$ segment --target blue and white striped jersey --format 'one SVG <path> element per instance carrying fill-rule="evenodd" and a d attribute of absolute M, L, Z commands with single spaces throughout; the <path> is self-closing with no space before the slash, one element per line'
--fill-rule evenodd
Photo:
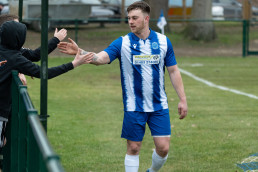
<path fill-rule="evenodd" d="M 169 108 L 168 107 L 167 98 L 165 91 L 164 80 L 165 66 L 172 66 L 177 64 L 174 54 L 173 48 L 171 42 L 166 36 L 156 32 L 151 30 L 149 37 L 145 40 L 138 38 L 135 34 L 131 33 L 119 38 L 110 44 L 109 47 L 104 50 L 108 53 L 111 62 L 117 58 L 119 59 L 120 63 L 121 81 L 123 96 L 124 111 L 128 111 L 151 112 Z"/>

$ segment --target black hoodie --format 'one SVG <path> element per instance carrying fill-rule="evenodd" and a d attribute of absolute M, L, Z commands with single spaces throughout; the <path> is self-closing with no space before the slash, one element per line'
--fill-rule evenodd
<path fill-rule="evenodd" d="M 40 78 L 40 66 L 33 63 L 22 55 L 20 50 L 24 43 L 26 38 L 26 33 L 27 29 L 25 25 L 21 23 L 13 21 L 6 21 L 0 28 L 0 61 L 7 61 L 5 64 L 0 66 L 0 117 L 7 119 L 10 112 L 11 106 L 11 86 L 12 76 L 11 71 L 16 70 L 20 73 L 31 76 L 35 77 Z M 73 69 L 72 62 L 55 67 L 49 68 L 48 71 L 48 79 L 55 77 Z"/>

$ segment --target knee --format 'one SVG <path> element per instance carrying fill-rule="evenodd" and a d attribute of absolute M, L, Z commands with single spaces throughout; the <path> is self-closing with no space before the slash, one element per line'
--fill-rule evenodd
<path fill-rule="evenodd" d="M 156 152 L 158 155 L 162 157 L 166 157 L 169 151 L 169 146 L 165 146 L 167 145 L 160 147 L 156 148 Z"/>
<path fill-rule="evenodd" d="M 133 142 L 127 144 L 127 153 L 131 155 L 138 155 L 140 151 L 141 144 L 136 142 L 131 143 Z"/>

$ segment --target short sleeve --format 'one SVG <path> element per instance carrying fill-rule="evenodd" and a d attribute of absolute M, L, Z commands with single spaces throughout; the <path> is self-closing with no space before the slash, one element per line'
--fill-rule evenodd
<path fill-rule="evenodd" d="M 103 50 L 108 54 L 110 59 L 110 63 L 116 59 L 116 58 L 120 58 L 121 56 L 121 51 L 122 41 L 122 37 L 120 37 L 114 41 L 105 49 Z"/>
<path fill-rule="evenodd" d="M 165 64 L 167 67 L 172 66 L 177 64 L 175 56 L 173 49 L 173 47 L 171 42 L 167 37 L 167 51 L 165 59 Z"/>

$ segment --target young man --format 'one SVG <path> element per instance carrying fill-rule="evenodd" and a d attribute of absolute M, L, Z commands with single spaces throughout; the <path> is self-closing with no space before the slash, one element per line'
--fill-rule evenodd
<path fill-rule="evenodd" d="M 21 23 L 13 21 L 4 22 L 0 28 L 0 133 L 1 135 L 10 114 L 11 110 L 11 94 L 12 70 L 16 70 L 19 72 L 30 76 L 40 78 L 40 66 L 33 63 L 29 60 L 23 56 L 20 50 L 24 43 L 26 38 L 26 32 L 27 30 L 25 25 Z M 81 50 L 78 51 L 73 61 L 59 66 L 53 67 L 48 69 L 48 78 L 50 79 L 67 72 L 83 64 L 89 63 L 93 59 L 84 55 L 80 55 Z M 0 142 L 0 147 L 4 145 L 4 140 L 2 136 Z"/>
<path fill-rule="evenodd" d="M 48 43 L 48 53 L 51 53 L 56 48 L 58 43 L 64 39 L 67 35 L 67 30 L 65 29 L 61 29 L 59 32 L 56 27 L 56 29 L 54 35 L 54 37 L 49 40 Z M 34 50 L 33 50 L 26 48 L 22 47 L 20 50 L 22 55 L 32 62 L 36 62 L 40 60 L 41 59 L 40 54 L 40 47 Z M 14 21 L 19 22 L 19 17 L 15 15 L 11 14 L 2 14 L 4 15 L 0 15 L 0 27 L 4 22 L 9 21 Z M 24 75 L 23 74 L 19 74 L 19 76 L 23 84 L 26 85 L 26 79 Z"/>
<path fill-rule="evenodd" d="M 166 95 L 164 87 L 164 69 L 166 65 L 172 83 L 177 93 L 180 100 L 178 107 L 178 111 L 181 120 L 187 116 L 187 103 L 182 80 L 177 64 L 171 42 L 167 37 L 154 31 L 149 28 L 150 8 L 148 4 L 142 1 L 134 3 L 127 8 L 128 16 L 128 23 L 131 30 L 131 33 L 117 39 L 107 48 L 99 53 L 95 54 L 91 64 L 100 65 L 107 64 L 118 58 L 120 62 L 121 78 L 121 82 L 123 94 L 124 112 L 124 118 L 121 138 L 127 139 L 127 152 L 125 158 L 125 172 L 137 172 L 139 167 L 139 154 L 147 122 L 152 134 L 155 146 L 155 150 L 152 156 L 152 166 L 146 171 L 153 172 L 158 171 L 166 161 L 168 156 L 171 131 L 170 119 Z M 70 43 L 65 42 L 58 45 L 62 52 L 69 54 L 73 54 L 77 51 L 77 46 L 70 38 Z M 93 55 L 89 53 L 89 56 Z"/>

